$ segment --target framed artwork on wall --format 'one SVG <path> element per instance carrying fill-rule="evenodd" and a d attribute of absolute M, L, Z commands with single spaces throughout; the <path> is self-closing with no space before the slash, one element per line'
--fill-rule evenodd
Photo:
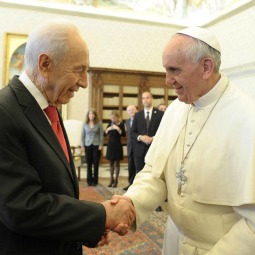
<path fill-rule="evenodd" d="M 6 44 L 5 53 L 5 66 L 4 81 L 4 85 L 7 85 L 11 78 L 15 75 L 20 75 L 23 70 L 24 55 L 27 38 L 27 35 L 22 34 L 6 33 L 6 41 L 5 46 Z"/>

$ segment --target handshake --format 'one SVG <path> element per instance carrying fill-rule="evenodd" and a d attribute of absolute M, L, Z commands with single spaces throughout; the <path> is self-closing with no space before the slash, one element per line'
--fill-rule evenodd
<path fill-rule="evenodd" d="M 134 221 L 135 221 L 135 210 L 132 202 L 130 198 L 123 196 L 114 195 L 111 200 L 109 200 L 102 202 L 102 204 L 105 208 L 106 212 L 106 219 L 105 230 L 104 234 L 98 244 L 98 246 L 102 246 L 107 244 L 110 242 L 111 238 L 111 231 L 115 232 L 122 236 L 126 235 L 128 233 L 129 229 Z"/>

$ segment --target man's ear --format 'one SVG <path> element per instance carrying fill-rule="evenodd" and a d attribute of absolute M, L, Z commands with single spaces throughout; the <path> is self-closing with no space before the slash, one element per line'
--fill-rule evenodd
<path fill-rule="evenodd" d="M 51 62 L 51 60 L 47 54 L 43 53 L 44 54 L 40 54 L 38 58 L 39 72 L 40 70 L 40 72 L 43 76 L 46 75 L 49 70 Z"/>
<path fill-rule="evenodd" d="M 212 74 L 214 71 L 215 65 L 212 59 L 210 58 L 206 58 L 204 59 L 203 68 L 203 77 L 204 79 L 208 79 Z"/>

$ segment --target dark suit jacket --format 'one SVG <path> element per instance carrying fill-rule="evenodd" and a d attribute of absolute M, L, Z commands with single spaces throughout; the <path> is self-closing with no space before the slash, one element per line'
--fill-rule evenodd
<path fill-rule="evenodd" d="M 70 157 L 70 165 L 46 117 L 36 101 L 17 77 L 13 77 L 9 85 L 0 91 L 0 193 L 0 254 L 29 255 L 27 254 L 68 255 L 81 254 L 81 246 L 78 242 L 84 242 L 88 246 L 95 246 L 103 234 L 105 226 L 105 208 L 100 204 L 78 200 L 79 192 L 78 183 L 67 137 L 62 122 L 62 126 L 66 140 Z"/>
<path fill-rule="evenodd" d="M 155 108 L 153 108 L 152 114 L 149 127 L 148 134 L 147 131 L 146 122 L 144 112 L 144 110 L 140 111 L 135 114 L 131 130 L 132 143 L 134 156 L 137 157 L 144 157 L 150 145 L 146 145 L 146 144 L 137 140 L 138 136 L 141 135 L 147 135 L 151 137 L 155 136 L 156 133 L 159 126 L 164 113 Z"/>
<path fill-rule="evenodd" d="M 130 125 L 131 123 L 131 118 L 125 121 L 125 122 L 127 130 L 127 154 L 129 157 L 132 151 L 132 146 L 131 131 Z"/>

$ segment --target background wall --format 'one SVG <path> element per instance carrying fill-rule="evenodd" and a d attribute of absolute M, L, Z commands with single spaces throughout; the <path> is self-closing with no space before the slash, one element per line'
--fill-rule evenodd
<path fill-rule="evenodd" d="M 0 6 L 0 52 L 1 56 L 0 61 L 0 82 L 4 79 L 5 32 L 13 33 L 28 34 L 35 26 L 41 22 L 55 18 L 62 18 L 69 19 L 79 27 L 90 49 L 90 62 L 92 67 L 101 67 L 110 68 L 164 72 L 161 60 L 162 50 L 173 33 L 179 30 L 179 27 L 141 22 L 137 23 L 123 20 L 100 18 L 84 16 L 70 15 L 66 12 L 61 13 L 49 12 L 43 9 L 23 9 L 15 7 Z M 238 86 L 255 97 L 255 21 L 254 17 L 255 9 L 255 5 L 242 12 L 213 24 L 209 28 L 215 32 L 221 44 L 222 50 L 222 70 L 227 73 L 233 82 Z M 83 120 L 84 116 L 87 111 L 89 104 L 90 87 L 84 90 L 79 90 L 74 99 L 68 104 L 67 117 L 71 119 Z"/>

